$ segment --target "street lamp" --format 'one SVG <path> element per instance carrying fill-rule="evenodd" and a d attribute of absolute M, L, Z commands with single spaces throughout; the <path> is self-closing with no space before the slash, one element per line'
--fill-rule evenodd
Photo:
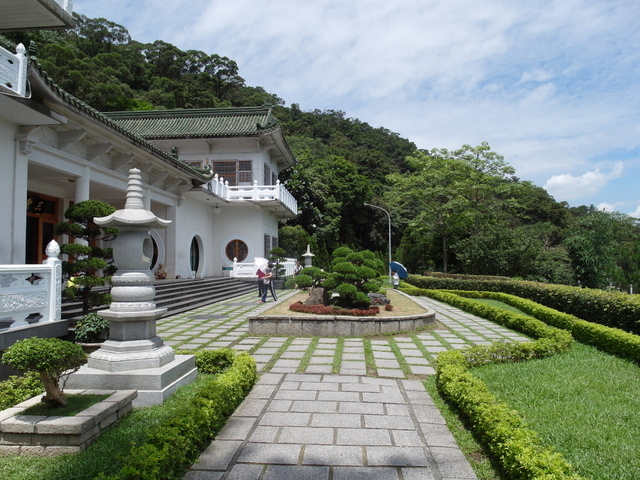
<path fill-rule="evenodd" d="M 389 274 L 389 279 L 390 285 L 393 285 L 391 270 L 391 266 L 390 265 L 392 261 L 391 246 L 391 218 L 389 212 L 383 208 L 379 206 L 373 205 L 368 203 L 364 203 L 364 205 L 384 211 L 387 215 L 388 219 L 388 252 Z"/>

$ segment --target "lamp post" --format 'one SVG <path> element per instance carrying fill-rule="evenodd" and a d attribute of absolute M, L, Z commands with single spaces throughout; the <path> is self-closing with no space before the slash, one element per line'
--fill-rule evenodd
<path fill-rule="evenodd" d="M 379 206 L 373 205 L 368 203 L 364 203 L 364 205 L 381 210 L 385 212 L 388 218 L 388 261 L 389 265 L 392 261 L 391 246 L 391 220 L 390 213 L 385 209 Z M 391 270 L 390 264 L 389 266 L 389 279 L 390 285 L 393 285 Z"/>

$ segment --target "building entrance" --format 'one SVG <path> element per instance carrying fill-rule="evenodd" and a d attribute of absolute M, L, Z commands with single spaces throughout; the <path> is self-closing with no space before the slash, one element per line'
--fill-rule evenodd
<path fill-rule="evenodd" d="M 58 199 L 38 194 L 32 192 L 28 192 L 27 197 L 27 216 L 26 239 L 25 244 L 26 248 L 25 263 L 30 264 L 41 264 L 46 258 L 45 250 L 48 243 L 55 238 L 54 232 L 54 228 L 58 220 Z"/>

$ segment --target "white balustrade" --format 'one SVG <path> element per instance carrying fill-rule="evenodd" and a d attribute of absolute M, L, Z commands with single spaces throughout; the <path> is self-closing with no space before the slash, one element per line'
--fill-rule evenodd
<path fill-rule="evenodd" d="M 258 268 L 257 264 L 253 262 L 249 263 L 238 263 L 236 258 L 234 260 L 231 271 L 229 276 L 236 278 L 258 278 L 256 273 Z M 285 273 L 281 276 L 291 276 L 294 274 L 296 263 L 296 259 L 286 259 L 285 261 L 279 263 L 280 267 L 285 269 Z"/>
<path fill-rule="evenodd" d="M 228 182 L 216 174 L 206 187 L 209 192 L 227 201 L 253 201 L 258 202 L 277 201 L 285 206 L 295 214 L 297 214 L 297 203 L 295 199 L 287 189 L 277 180 L 276 185 L 259 185 L 256 180 L 252 185 L 236 186 L 229 186 Z"/>
<path fill-rule="evenodd" d="M 61 319 L 61 296 L 62 276 L 61 261 L 57 258 L 59 254 L 59 248 L 56 242 L 52 241 L 47 248 L 48 259 L 41 265 L 0 265 L 0 332 L 39 323 Z"/>
<path fill-rule="evenodd" d="M 4 91 L 18 96 L 25 97 L 27 89 L 27 65 L 28 61 L 25 55 L 26 49 L 21 43 L 16 48 L 16 55 L 1 47 L 0 48 L 0 92 Z"/>

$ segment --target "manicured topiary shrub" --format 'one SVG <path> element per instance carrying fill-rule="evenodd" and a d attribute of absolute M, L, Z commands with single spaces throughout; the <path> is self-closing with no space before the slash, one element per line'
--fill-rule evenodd
<path fill-rule="evenodd" d="M 235 358 L 235 351 L 228 348 L 222 348 L 224 349 L 212 350 L 197 350 L 195 353 L 195 361 L 197 369 L 200 373 L 211 374 L 215 374 L 223 372 L 232 365 Z"/>
<path fill-rule="evenodd" d="M 469 370 L 474 366 L 497 362 L 511 362 L 545 357 L 564 351 L 571 346 L 572 338 L 568 332 L 549 326 L 534 318 L 479 303 L 451 292 L 419 290 L 414 287 L 411 294 L 426 294 L 465 310 L 538 339 L 523 343 L 503 343 L 460 350 L 453 350 L 440 353 L 436 360 L 436 376 L 438 387 L 447 400 L 456 405 L 467 418 L 476 435 L 487 447 L 509 478 L 528 480 L 583 480 L 561 455 L 545 447 L 536 433 L 527 427 L 517 411 L 511 409 L 492 394 L 486 385 Z"/>
<path fill-rule="evenodd" d="M 368 251 L 355 252 L 347 247 L 339 247 L 333 251 L 332 272 L 328 274 L 322 284 L 325 289 L 334 290 L 339 296 L 333 301 L 338 305 L 345 308 L 367 308 L 370 303 L 367 293 L 378 291 L 382 283 L 378 279 L 378 270 L 382 267 L 382 263 L 375 259 L 375 255 Z"/>
<path fill-rule="evenodd" d="M 67 401 L 60 383 L 61 379 L 76 371 L 86 362 L 87 356 L 80 346 L 70 342 L 56 338 L 43 338 L 31 337 L 17 342 L 8 348 L 2 356 L 2 362 L 18 370 L 37 373 L 45 389 L 45 395 L 41 400 L 53 407 L 66 405 Z"/>
<path fill-rule="evenodd" d="M 625 293 L 575 287 L 571 286 L 549 284 L 527 281 L 511 280 L 500 277 L 476 277 L 464 276 L 460 278 L 450 275 L 443 277 L 411 275 L 406 281 L 412 285 L 422 289 L 462 290 L 469 291 L 489 291 L 506 293 L 531 300 L 542 305 L 573 315 L 583 320 L 619 329 L 636 334 L 640 334 L 640 295 L 630 295 Z"/>

